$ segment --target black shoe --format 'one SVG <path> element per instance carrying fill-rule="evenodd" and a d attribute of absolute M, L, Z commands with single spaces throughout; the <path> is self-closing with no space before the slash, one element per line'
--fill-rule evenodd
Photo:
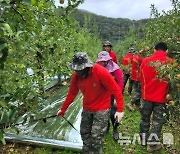
<path fill-rule="evenodd" d="M 119 138 L 118 127 L 113 127 L 113 137 L 116 142 Z"/>
<path fill-rule="evenodd" d="M 162 146 L 161 144 L 158 144 L 153 146 L 147 145 L 147 151 L 151 153 L 155 151 L 159 150 L 163 147 Z"/>

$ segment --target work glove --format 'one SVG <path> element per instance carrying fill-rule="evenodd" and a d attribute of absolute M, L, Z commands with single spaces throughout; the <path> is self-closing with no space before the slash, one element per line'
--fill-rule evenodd
<path fill-rule="evenodd" d="M 64 112 L 60 109 L 57 113 L 57 116 L 61 117 L 64 116 Z"/>
<path fill-rule="evenodd" d="M 118 121 L 118 124 L 121 120 L 124 114 L 124 112 L 116 112 L 114 116 L 114 117 L 117 123 Z"/>

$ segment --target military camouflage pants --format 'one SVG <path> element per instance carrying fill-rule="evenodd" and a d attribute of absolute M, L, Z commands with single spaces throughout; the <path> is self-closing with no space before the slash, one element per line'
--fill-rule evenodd
<path fill-rule="evenodd" d="M 139 106 L 140 105 L 141 91 L 141 86 L 139 82 L 135 81 L 133 81 L 132 85 L 133 83 L 134 95 L 132 96 L 131 103 L 136 105 Z"/>
<path fill-rule="evenodd" d="M 82 149 L 84 154 L 101 154 L 102 152 L 102 144 L 103 140 L 108 124 L 109 114 L 109 110 L 102 111 L 98 112 L 92 112 L 84 110 L 83 109 L 81 123 L 80 127 L 80 131 L 81 137 L 83 141 L 83 149 Z"/>
<path fill-rule="evenodd" d="M 150 101 L 141 100 L 140 112 L 141 114 L 140 130 L 141 138 L 144 142 L 144 144 L 147 140 L 149 144 L 158 144 L 161 134 L 162 125 L 164 124 L 165 120 L 166 109 L 166 105 L 165 103 L 161 104 L 163 103 L 148 102 Z M 151 114 L 153 114 L 152 119 L 152 127 L 150 132 L 149 133 L 150 126 Z"/>

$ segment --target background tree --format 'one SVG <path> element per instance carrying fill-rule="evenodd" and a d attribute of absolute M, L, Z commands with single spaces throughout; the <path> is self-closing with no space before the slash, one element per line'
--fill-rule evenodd
<path fill-rule="evenodd" d="M 69 5 L 65 8 L 56 8 L 54 4 L 53 0 L 45 1 L 47 0 L 26 0 L 12 1 L 4 0 L 0 2 L 0 45 L 0 72 L 1 70 L 0 77 L 0 140 L 4 142 L 3 135 L 4 129 L 8 126 L 10 126 L 18 121 L 18 117 L 27 112 L 32 111 L 37 114 L 43 105 L 43 103 L 45 92 L 45 87 L 52 79 L 56 75 L 60 77 L 65 76 L 69 76 L 71 72 L 67 66 L 74 52 L 81 51 L 85 51 L 95 59 L 94 51 L 98 52 L 98 47 L 101 48 L 101 44 L 98 38 L 90 34 L 88 30 L 84 29 L 78 27 L 75 20 L 71 16 L 74 9 L 83 1 L 73 0 L 68 0 Z M 31 72 L 26 71 L 31 69 Z"/>

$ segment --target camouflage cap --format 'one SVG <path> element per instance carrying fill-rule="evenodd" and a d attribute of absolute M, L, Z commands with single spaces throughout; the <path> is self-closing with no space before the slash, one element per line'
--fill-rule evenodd
<path fill-rule="evenodd" d="M 135 49 L 133 48 L 129 48 L 129 53 L 134 53 L 135 51 Z"/>
<path fill-rule="evenodd" d="M 80 52 L 76 53 L 73 57 L 72 62 L 69 66 L 70 69 L 77 70 L 82 70 L 88 67 L 93 67 L 93 64 L 89 59 L 86 53 L 82 52 Z"/>
<path fill-rule="evenodd" d="M 110 41 L 106 41 L 103 45 L 104 46 L 108 46 L 112 47 L 112 45 Z"/>

